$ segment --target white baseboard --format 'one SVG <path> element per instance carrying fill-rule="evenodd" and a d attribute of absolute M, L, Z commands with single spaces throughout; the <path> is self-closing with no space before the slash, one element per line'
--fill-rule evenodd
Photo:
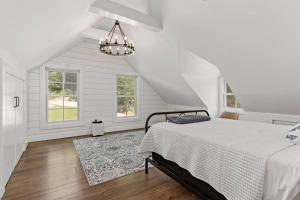
<path fill-rule="evenodd" d="M 27 140 L 23 145 L 22 151 L 25 152 L 27 148 L 28 144 Z"/>
<path fill-rule="evenodd" d="M 71 130 L 65 131 L 63 130 L 60 132 L 51 133 L 51 130 L 49 130 L 50 132 L 49 133 L 37 134 L 33 134 L 28 136 L 27 139 L 28 142 L 32 142 L 49 140 L 65 138 L 69 137 L 73 137 L 87 135 L 91 135 L 91 133 L 90 131 L 85 129 L 86 130 L 75 130 L 69 131 Z M 121 125 L 117 126 L 105 127 L 105 132 L 109 132 L 122 131 L 127 130 L 144 128 L 144 126 L 143 124 L 139 124 L 137 125 Z"/>
<path fill-rule="evenodd" d="M 79 136 L 92 134 L 88 131 L 84 130 L 85 131 L 65 131 L 53 133 L 46 133 L 42 134 L 30 135 L 27 137 L 27 141 L 30 142 L 43 141 L 48 140 L 59 139 L 63 138 L 74 137 Z"/>
<path fill-rule="evenodd" d="M 1 200 L 5 192 L 5 187 L 0 187 L 0 198 Z"/>
<path fill-rule="evenodd" d="M 144 125 L 122 125 L 122 126 L 106 127 L 105 128 L 105 132 L 110 132 L 123 131 L 128 130 L 139 129 L 144 128 Z"/>

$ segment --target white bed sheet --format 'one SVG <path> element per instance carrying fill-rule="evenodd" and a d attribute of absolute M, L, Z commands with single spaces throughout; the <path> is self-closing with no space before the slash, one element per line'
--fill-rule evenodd
<path fill-rule="evenodd" d="M 294 145 L 275 154 L 269 158 L 266 171 L 265 185 L 264 196 L 264 200 L 300 200 L 300 145 Z"/>
<path fill-rule="evenodd" d="M 244 137 L 248 138 L 244 141 L 258 140 L 257 150 L 253 149 L 249 150 L 252 146 L 245 143 L 246 148 L 244 152 L 256 153 L 260 156 L 265 155 L 262 151 L 261 144 L 267 141 L 260 140 L 257 136 L 259 135 L 268 137 L 268 140 L 275 142 L 274 147 L 278 147 L 278 151 L 269 152 L 270 155 L 267 160 L 266 164 L 263 193 L 263 200 L 300 200 L 300 146 L 295 145 L 283 144 L 278 139 L 279 136 L 284 142 L 284 136 L 290 127 L 277 125 L 266 124 L 254 122 L 234 121 L 236 122 L 220 119 L 214 119 L 209 122 L 209 126 L 205 125 L 206 122 L 186 125 L 178 125 L 165 123 L 157 124 L 155 126 L 171 132 L 173 131 L 169 136 L 176 134 L 174 130 L 181 132 L 186 128 L 190 129 L 194 129 L 191 133 L 195 138 L 195 129 L 200 127 L 199 132 L 200 130 L 211 131 L 207 134 L 213 137 L 223 137 L 227 144 L 229 142 L 228 137 L 232 137 L 231 139 L 233 142 L 238 135 L 238 131 L 247 131 L 247 134 L 243 133 Z M 141 148 L 141 152 L 152 151 L 156 152 L 156 149 L 150 149 L 154 148 L 155 144 L 148 145 L 142 144 Z M 172 154 L 164 149 L 165 152 L 157 152 L 157 153 L 168 155 L 164 157 L 169 160 L 168 156 Z M 227 137 L 227 135 L 220 135 L 220 132 L 225 132 L 223 131 L 232 133 Z M 251 131 L 255 133 L 253 138 L 249 137 Z M 169 139 L 172 140 L 172 138 L 164 138 L 165 145 Z M 274 138 L 270 137 L 270 132 L 274 133 Z M 216 127 L 210 125 L 216 122 Z M 225 130 L 219 130 L 221 126 Z M 272 149 L 272 145 L 266 144 Z M 204 129 L 200 128 L 204 127 Z"/>

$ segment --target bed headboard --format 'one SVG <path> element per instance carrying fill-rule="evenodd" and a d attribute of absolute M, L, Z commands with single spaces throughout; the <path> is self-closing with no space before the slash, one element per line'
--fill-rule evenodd
<path fill-rule="evenodd" d="M 169 115 L 174 114 L 183 115 L 187 113 L 194 113 L 196 115 L 200 114 L 198 113 L 203 113 L 207 115 L 208 117 L 209 115 L 208 111 L 204 110 L 185 110 L 183 111 L 176 111 L 162 112 L 158 112 L 150 114 L 147 119 L 145 125 L 145 132 L 146 134 L 149 128 L 150 128 L 149 123 L 151 118 L 155 116 L 159 116 L 161 115 L 165 116 L 165 121 L 167 121 L 168 114 Z"/>

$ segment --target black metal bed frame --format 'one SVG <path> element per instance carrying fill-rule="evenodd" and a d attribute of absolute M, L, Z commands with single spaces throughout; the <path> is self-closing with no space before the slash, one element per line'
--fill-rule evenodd
<path fill-rule="evenodd" d="M 154 152 L 151 153 L 153 154 L 145 159 L 145 173 L 148 174 L 148 168 L 150 163 L 157 168 L 186 188 L 194 193 L 203 199 L 210 200 L 226 200 L 226 198 L 207 183 L 201 180 L 196 178 L 190 174 L 187 170 L 180 167 L 180 166 L 173 162 L 165 159 L 160 155 Z M 159 112 L 153 113 L 147 117 L 145 128 L 145 135 L 150 127 L 149 124 L 151 118 L 155 116 L 159 116 L 164 115 L 167 122 L 167 116 L 173 114 L 183 115 L 187 113 L 193 113 L 197 115 L 199 113 L 204 113 L 209 117 L 209 113 L 205 110 L 189 110 L 185 111 Z"/>

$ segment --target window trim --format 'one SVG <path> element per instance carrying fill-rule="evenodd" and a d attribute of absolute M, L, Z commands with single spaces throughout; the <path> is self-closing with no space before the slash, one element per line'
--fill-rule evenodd
<path fill-rule="evenodd" d="M 54 64 L 48 63 L 40 68 L 40 105 L 41 121 L 40 123 L 41 129 L 48 129 L 67 128 L 83 126 L 82 115 L 83 111 L 82 107 L 83 103 L 82 97 L 82 90 L 83 86 L 82 85 L 83 81 L 81 70 L 79 67 L 71 67 L 61 64 Z M 78 120 L 75 121 L 71 120 L 55 122 L 48 122 L 48 71 L 52 69 L 52 70 L 63 71 L 78 72 L 78 86 L 77 90 L 78 106 Z"/>
<path fill-rule="evenodd" d="M 46 109 L 47 111 L 46 118 L 48 124 L 59 123 L 77 122 L 80 121 L 80 101 L 81 101 L 79 93 L 80 75 L 80 71 L 76 70 L 69 70 L 55 69 L 47 67 L 46 68 L 46 85 L 47 89 L 46 96 Z M 77 99 L 77 120 L 67 120 L 59 121 L 49 122 L 49 110 L 60 110 L 59 108 L 57 109 L 49 109 L 49 97 L 62 97 L 64 102 L 64 98 L 67 97 L 76 97 Z M 55 71 L 63 73 L 65 75 L 66 72 L 75 73 L 77 73 L 77 81 L 76 83 L 66 82 L 65 81 L 63 76 L 63 82 L 52 82 L 50 83 L 55 83 L 62 84 L 63 86 L 63 92 L 65 88 L 65 84 L 76 84 L 77 91 L 76 95 L 67 95 L 61 94 L 63 95 L 57 95 L 49 94 L 49 71 Z M 63 118 L 64 116 L 64 109 L 65 111 L 64 103 L 63 104 L 63 109 L 62 107 L 63 113 Z"/>
<path fill-rule="evenodd" d="M 228 112 L 234 112 L 242 114 L 245 113 L 244 109 L 242 108 L 237 108 L 229 107 L 225 106 L 227 105 L 226 99 L 226 95 L 234 95 L 235 97 L 235 93 L 234 92 L 230 93 L 227 93 L 226 90 L 226 83 L 227 83 L 223 77 L 220 77 L 219 80 L 219 101 L 220 113 L 227 111 Z"/>
<path fill-rule="evenodd" d="M 139 91 L 140 79 L 137 73 L 134 73 L 122 72 L 120 73 L 115 73 L 114 76 L 114 88 L 115 97 L 114 110 L 114 114 L 113 118 L 114 122 L 125 122 L 136 121 L 140 120 L 140 103 L 139 98 L 140 100 Z M 118 97 L 117 90 L 117 76 L 119 75 L 132 76 L 136 76 L 136 85 L 135 90 L 136 108 L 136 116 L 130 117 L 117 117 L 117 113 L 118 105 L 117 101 Z"/>

